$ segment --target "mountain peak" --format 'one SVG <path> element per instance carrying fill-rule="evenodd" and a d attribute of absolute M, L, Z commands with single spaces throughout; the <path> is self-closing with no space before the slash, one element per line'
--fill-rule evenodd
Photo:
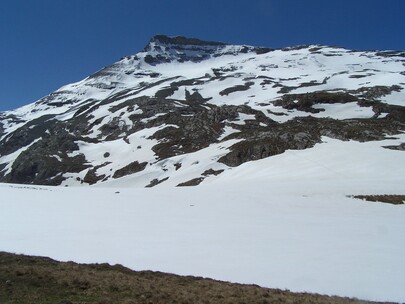
<path fill-rule="evenodd" d="M 195 38 L 189 38 L 182 36 L 175 36 L 171 37 L 164 35 L 155 35 L 150 40 L 148 44 L 143 51 L 147 53 L 145 56 L 145 60 L 148 64 L 155 65 L 161 63 L 166 63 L 174 61 L 183 62 L 189 61 L 194 62 L 200 62 L 207 59 L 224 55 L 237 55 L 241 53 L 255 52 L 257 54 L 262 54 L 273 50 L 269 48 L 256 47 L 244 45 L 232 45 L 224 42 L 206 41 Z"/>
<path fill-rule="evenodd" d="M 152 187 L 164 183 L 164 186 L 185 186 L 218 181 L 216 176 L 244 163 L 281 154 L 288 150 L 310 149 L 319 143 L 327 145 L 324 136 L 338 141 L 367 141 L 390 140 L 376 145 L 376 154 L 380 155 L 382 148 L 404 151 L 403 138 L 398 136 L 405 131 L 405 106 L 404 59 L 399 52 L 354 51 L 319 45 L 298 46 L 276 50 L 245 45 L 214 43 L 192 38 L 157 35 L 152 38 L 146 50 L 124 58 L 76 83 L 68 84 L 31 105 L 0 114 L 0 182 L 58 185 L 72 185 L 105 183 Z M 333 150 L 336 142 L 331 143 Z"/>
<path fill-rule="evenodd" d="M 156 35 L 151 38 L 150 42 L 152 42 L 167 45 L 179 45 L 186 46 L 184 45 L 201 46 L 224 46 L 228 44 L 221 42 L 208 41 L 204 41 L 196 38 L 190 38 L 182 36 L 172 36 L 160 35 Z"/>
<path fill-rule="evenodd" d="M 222 42 L 205 41 L 195 38 L 189 38 L 182 36 L 177 36 L 171 37 L 164 35 L 154 35 L 151 39 L 143 51 L 147 53 L 145 60 L 148 63 L 154 65 L 159 63 L 168 62 L 175 60 L 181 62 L 187 61 L 198 62 L 209 58 L 213 55 L 219 52 L 229 45 Z"/>

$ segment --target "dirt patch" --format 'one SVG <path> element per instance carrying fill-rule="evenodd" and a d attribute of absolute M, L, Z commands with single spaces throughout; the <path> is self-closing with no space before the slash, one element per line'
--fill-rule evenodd
<path fill-rule="evenodd" d="M 225 171 L 223 170 L 215 170 L 211 168 L 212 169 L 209 169 L 203 172 L 202 175 L 205 176 L 214 175 L 216 176 L 222 173 L 223 172 Z"/>
<path fill-rule="evenodd" d="M 151 188 L 169 179 L 169 177 L 167 177 L 160 180 L 158 179 L 153 179 L 149 184 L 144 187 L 149 188 Z"/>
<path fill-rule="evenodd" d="M 148 162 L 144 162 L 140 163 L 137 161 L 135 161 L 120 169 L 116 170 L 113 176 L 113 178 L 118 178 L 131 174 L 142 171 L 146 167 L 147 163 Z"/>
<path fill-rule="evenodd" d="M 253 84 L 254 86 L 254 82 L 247 82 L 243 85 L 236 85 L 232 87 L 228 88 L 225 89 L 218 93 L 222 96 L 224 95 L 228 95 L 235 92 L 241 91 L 245 91 L 249 89 Z"/>
<path fill-rule="evenodd" d="M 392 204 L 396 205 L 400 205 L 404 204 L 405 200 L 405 195 L 356 195 L 351 197 L 355 198 L 360 199 L 371 202 L 378 202 Z"/>
<path fill-rule="evenodd" d="M 383 148 L 394 150 L 403 151 L 405 151 L 405 143 L 402 143 L 398 145 L 383 146 Z"/>
<path fill-rule="evenodd" d="M 294 109 L 311 113 L 318 113 L 322 110 L 311 107 L 316 104 L 320 104 L 328 103 L 326 104 L 345 103 L 358 101 L 358 98 L 353 95 L 347 93 L 339 92 L 334 92 L 318 91 L 316 92 L 301 94 L 286 94 L 280 99 L 274 101 L 274 105 L 281 106 L 286 109 L 290 110 Z M 280 93 L 288 93 L 284 91 Z"/>
<path fill-rule="evenodd" d="M 185 182 L 178 184 L 177 187 L 190 186 L 196 186 L 200 184 L 204 179 L 206 177 L 197 177 L 199 178 L 195 178 Z"/>

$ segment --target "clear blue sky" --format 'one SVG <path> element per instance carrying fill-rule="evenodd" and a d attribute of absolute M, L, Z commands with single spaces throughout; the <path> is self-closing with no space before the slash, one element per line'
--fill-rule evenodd
<path fill-rule="evenodd" d="M 405 50 L 405 0 L 197 0 L 65 0 L 0 0 L 0 111 L 11 109 L 30 103 L 66 84 L 77 81 L 124 56 L 138 52 L 145 46 L 151 36 L 157 34 L 180 35 L 208 40 L 272 47 L 282 47 L 301 44 L 319 44 L 336 45 L 354 49 L 388 49 Z"/>

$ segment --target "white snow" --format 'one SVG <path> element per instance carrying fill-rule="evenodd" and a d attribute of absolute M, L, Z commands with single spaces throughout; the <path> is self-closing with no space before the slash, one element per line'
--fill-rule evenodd
<path fill-rule="evenodd" d="M 346 103 L 342 104 L 343 103 L 329 104 L 316 104 L 311 107 L 317 109 L 321 109 L 325 110 L 312 115 L 312 116 L 320 118 L 324 117 L 328 117 L 334 119 L 338 119 L 340 120 L 354 118 L 369 118 L 373 117 L 375 113 L 373 111 L 371 107 L 361 107 L 355 102 Z"/>
<path fill-rule="evenodd" d="M 226 125 L 223 130 L 223 132 L 217 140 L 220 141 L 221 141 L 229 135 L 231 134 L 240 132 L 240 131 L 230 126 Z"/>
<path fill-rule="evenodd" d="M 405 140 L 405 134 L 395 139 L 365 143 L 347 142 L 323 138 L 324 142 L 310 149 L 299 151 L 289 151 L 277 156 L 244 164 L 212 178 L 209 184 L 185 188 L 163 187 L 150 189 L 138 188 L 77 188 L 1 185 L 0 220 L 0 250 L 20 253 L 49 256 L 63 261 L 119 263 L 136 270 L 149 269 L 187 275 L 195 275 L 243 283 L 253 283 L 268 287 L 287 288 L 293 291 L 305 291 L 383 301 L 405 301 L 404 277 L 405 267 L 405 207 L 360 201 L 347 196 L 355 194 L 404 194 L 405 172 L 405 152 L 381 148 L 386 145 L 397 144 Z"/>
<path fill-rule="evenodd" d="M 114 98 L 114 102 L 101 106 L 92 113 L 96 119 L 110 114 L 110 107 L 141 96 L 154 96 L 156 92 L 169 86 L 172 81 L 197 78 L 204 82 L 193 85 L 183 85 L 169 97 L 179 100 L 185 100 L 185 89 L 190 92 L 197 91 L 205 98 L 211 98 L 209 102 L 216 105 L 230 104 L 235 105 L 248 104 L 256 109 L 262 108 L 258 105 L 281 97 L 280 88 L 274 84 L 290 87 L 292 94 L 338 89 L 355 90 L 365 87 L 398 85 L 401 91 L 382 97 L 383 102 L 395 105 L 404 105 L 405 76 L 401 74 L 403 70 L 403 62 L 397 58 L 385 58 L 377 56 L 375 52 L 352 52 L 348 50 L 315 45 L 298 50 L 277 50 L 261 55 L 250 53 L 236 53 L 244 46 L 231 46 L 215 49 L 215 53 L 220 56 L 211 58 L 198 63 L 174 61 L 153 66 L 147 64 L 142 60 L 124 59 L 107 67 L 107 73 L 92 77 L 88 77 L 78 82 L 64 86 L 52 94 L 51 105 L 45 103 L 47 96 L 37 102 L 6 113 L 17 116 L 21 121 L 16 122 L 9 119 L 3 120 L 5 131 L 10 132 L 22 126 L 28 121 L 46 114 L 56 115 L 56 119 L 63 120 L 71 118 L 79 106 L 90 102 L 95 105 L 108 98 Z M 236 85 L 243 85 L 249 81 L 254 83 L 248 90 L 221 96 L 219 92 Z M 294 118 L 297 113 L 293 111 L 291 115 L 279 117 L 267 116 L 281 122 Z M 221 78 L 211 79 L 215 70 L 220 71 Z M 314 47 L 321 48 L 320 54 L 309 50 Z M 128 117 L 122 117 L 127 125 L 133 124 Z M 143 52 L 136 54 L 140 58 L 145 57 L 147 53 Z M 95 130 L 91 137 L 99 136 L 99 132 Z M 264 79 L 271 80 L 268 84 L 261 84 Z M 153 73 L 158 73 L 158 77 L 148 77 Z M 114 113 L 115 117 L 121 113 Z M 358 78 L 353 75 L 365 77 Z"/>
<path fill-rule="evenodd" d="M 148 269 L 201 276 L 265 286 L 385 301 L 405 302 L 405 207 L 365 202 L 348 197 L 357 194 L 405 194 L 405 152 L 382 148 L 405 142 L 405 135 L 401 134 L 395 139 L 362 143 L 323 138 L 323 143 L 302 151 L 287 151 L 283 154 L 231 168 L 217 162 L 238 140 L 221 141 L 227 136 L 238 131 L 231 124 L 242 124 L 255 116 L 239 113 L 239 120 L 228 122 L 217 142 L 199 151 L 159 160 L 151 148 L 159 142 L 150 138 L 156 131 L 177 125 L 165 125 L 140 131 L 125 137 L 125 128 L 133 125 L 131 114 L 142 114 L 142 109 L 128 105 L 130 100 L 140 97 L 151 97 L 174 81 L 198 78 L 196 84 L 181 85 L 170 98 L 175 99 L 175 106 L 185 107 L 185 92 L 197 91 L 213 105 L 248 105 L 281 123 L 299 116 L 331 117 L 336 119 L 367 118 L 375 115 L 370 107 L 361 107 L 354 103 L 313 105 L 325 111 L 315 114 L 276 107 L 272 102 L 282 96 L 281 86 L 288 87 L 291 94 L 305 93 L 323 90 L 355 90 L 366 87 L 397 85 L 400 89 L 380 98 L 383 103 L 405 106 L 405 79 L 402 62 L 397 58 L 381 58 L 374 52 L 351 52 L 347 50 L 320 46 L 298 49 L 276 50 L 262 55 L 238 53 L 242 46 L 229 46 L 217 50 L 215 54 L 229 54 L 208 59 L 199 63 L 174 61 L 153 66 L 144 62 L 145 52 L 118 62 L 107 68 L 106 73 L 64 86 L 51 95 L 51 104 L 46 103 L 46 97 L 33 104 L 3 114 L 4 138 L 33 119 L 47 114 L 59 120 L 71 119 L 82 105 L 92 105 L 90 124 L 99 121 L 88 138 L 101 138 L 100 126 L 117 121 L 123 138 L 100 143 L 78 142 L 80 149 L 69 156 L 83 154 L 91 166 L 100 166 L 96 174 L 112 176 L 116 170 L 136 161 L 149 163 L 143 171 L 89 187 L 78 188 L 0 185 L 0 250 L 49 256 L 61 260 L 120 263 L 133 269 Z M 224 170 L 223 174 L 207 176 L 199 187 L 174 188 L 177 184 L 201 177 L 209 169 Z M 65 175 L 64 186 L 79 185 L 89 169 Z M 0 161 L 8 172 L 17 156 L 28 147 L 24 147 L 14 153 L 1 156 Z M 252 82 L 248 90 L 221 95 L 222 90 Z M 166 180 L 152 189 L 143 188 L 153 180 Z M 146 123 L 166 113 L 158 113 L 142 121 Z M 113 107 L 121 104 L 123 108 L 113 113 Z M 309 50 L 314 47 L 321 48 L 320 54 Z M 187 54 L 194 56 L 193 50 L 185 50 Z"/>
<path fill-rule="evenodd" d="M 399 91 L 393 91 L 391 94 L 387 95 L 384 96 L 380 98 L 382 102 L 393 105 L 404 106 L 405 106 L 405 89 L 403 89 Z"/>
<path fill-rule="evenodd" d="M 181 183 L 186 182 L 192 179 L 202 177 L 201 174 L 210 169 L 221 170 L 225 170 L 229 168 L 223 164 L 217 162 L 219 158 L 230 152 L 228 148 L 241 140 L 239 139 L 232 139 L 218 143 L 214 143 L 207 147 L 194 152 L 180 155 L 157 161 L 155 159 L 151 160 L 148 166 L 143 171 L 126 176 L 119 179 L 111 179 L 101 184 L 94 186 L 99 187 L 144 187 L 149 184 L 152 180 L 156 179 L 161 180 L 169 177 L 169 179 L 158 185 L 154 188 L 167 187 L 174 187 Z M 130 162 L 133 157 L 122 154 L 122 161 Z M 176 164 L 182 166 L 176 170 Z M 101 169 L 97 172 L 104 172 Z M 206 181 L 211 182 L 211 178 Z"/>

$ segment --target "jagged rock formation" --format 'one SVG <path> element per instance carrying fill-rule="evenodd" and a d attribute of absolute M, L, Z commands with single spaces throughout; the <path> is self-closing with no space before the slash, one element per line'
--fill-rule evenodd
<path fill-rule="evenodd" d="M 121 180 L 137 186 L 150 187 L 164 185 L 183 186 L 200 184 L 212 179 L 225 170 L 243 163 L 282 153 L 289 149 L 307 149 L 322 141 L 322 136 L 346 140 L 366 141 L 383 139 L 405 131 L 405 58 L 403 52 L 388 52 L 354 51 L 324 46 L 304 46 L 282 49 L 276 49 L 231 45 L 219 42 L 208 42 L 190 38 L 154 36 L 142 52 L 126 57 L 79 82 L 67 85 L 34 103 L 13 111 L 0 113 L 0 182 L 54 185 L 91 184 Z"/>

